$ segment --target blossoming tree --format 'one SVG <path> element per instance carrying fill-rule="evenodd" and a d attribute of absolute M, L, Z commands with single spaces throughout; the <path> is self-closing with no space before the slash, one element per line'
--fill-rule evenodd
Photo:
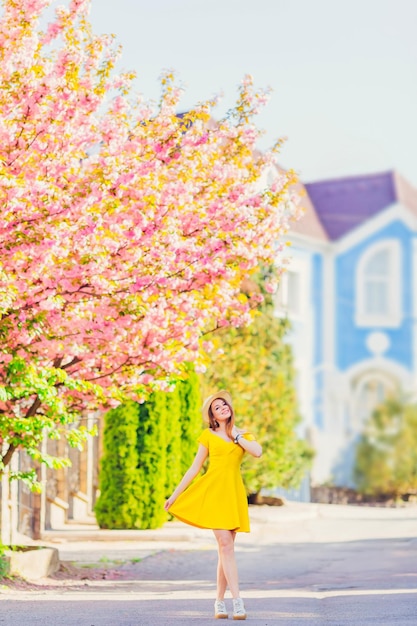
<path fill-rule="evenodd" d="M 113 75 L 118 52 L 110 36 L 94 36 L 88 21 L 89 0 L 72 0 L 67 7 L 58 7 L 50 24 L 42 31 L 45 10 L 51 11 L 52 0 L 3 0 L 0 22 L 0 317 L 0 473 L 18 447 L 23 448 L 35 459 L 55 464 L 38 450 L 44 432 L 55 438 L 64 432 L 73 446 L 81 443 L 86 434 L 81 428 L 67 428 L 84 410 L 130 398 L 141 399 L 152 385 L 164 388 L 186 362 L 199 362 L 204 335 L 218 326 L 247 324 L 258 296 L 240 292 L 241 281 L 260 263 L 269 263 L 277 252 L 277 244 L 297 210 L 291 194 L 292 174 L 279 174 L 266 186 L 265 172 L 273 165 L 280 142 L 268 153 L 260 154 L 254 149 L 259 133 L 252 119 L 267 96 L 254 90 L 249 76 L 241 84 L 236 105 L 222 120 L 212 123 L 213 101 L 205 102 L 186 114 L 178 115 L 180 91 L 169 72 L 162 78 L 161 101 L 154 109 L 132 92 L 132 74 Z"/>

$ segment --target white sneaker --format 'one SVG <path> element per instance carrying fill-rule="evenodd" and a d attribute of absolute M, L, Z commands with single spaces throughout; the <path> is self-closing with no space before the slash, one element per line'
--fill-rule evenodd
<path fill-rule="evenodd" d="M 225 602 L 222 600 L 216 600 L 214 605 L 215 611 L 215 618 L 218 619 L 226 619 L 228 618 L 228 614 L 226 610 Z"/>
<path fill-rule="evenodd" d="M 241 598 L 235 598 L 237 599 L 233 599 L 233 619 L 236 620 L 245 620 L 247 616 L 246 613 L 243 601 Z"/>

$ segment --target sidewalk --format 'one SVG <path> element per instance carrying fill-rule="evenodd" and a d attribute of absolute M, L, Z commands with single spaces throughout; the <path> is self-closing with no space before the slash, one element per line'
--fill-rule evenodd
<path fill-rule="evenodd" d="M 62 529 L 44 531 L 42 539 L 33 543 L 58 548 L 60 560 L 83 563 L 100 563 L 142 559 L 163 550 L 191 550 L 216 550 L 216 541 L 210 531 L 190 526 L 178 521 L 166 522 L 162 528 L 149 530 L 116 530 L 100 529 L 96 524 L 69 524 Z M 306 503 L 287 502 L 283 507 L 273 507 L 265 505 L 257 506 L 250 506 L 251 534 L 242 533 L 243 544 L 251 542 L 251 537 L 261 534 L 266 525 L 281 526 L 297 520 L 317 518 L 319 505 Z"/>
<path fill-rule="evenodd" d="M 196 528 L 177 521 L 166 522 L 162 528 L 151 530 L 111 530 L 101 529 L 95 524 L 69 524 L 58 530 L 44 531 L 41 540 L 24 542 L 58 548 L 60 561 L 91 564 L 139 560 L 162 551 L 216 550 L 217 546 L 212 531 Z M 253 505 L 249 507 L 251 526 L 251 533 L 240 533 L 235 549 L 246 551 L 253 543 L 262 544 L 274 537 L 281 543 L 297 541 L 310 526 L 320 519 L 328 529 L 329 538 L 341 524 L 345 524 L 350 528 L 349 519 L 354 523 L 360 522 L 364 539 L 368 537 L 370 532 L 375 533 L 377 528 L 376 522 L 381 521 L 381 532 L 385 532 L 383 521 L 391 521 L 394 529 L 399 527 L 396 523 L 417 522 L 417 507 L 401 508 L 362 507 L 350 505 L 303 503 L 288 501 L 283 506 Z M 315 541 L 315 532 L 309 532 L 310 540 Z"/>
<path fill-rule="evenodd" d="M 77 524 L 68 524 L 61 529 L 43 531 L 42 536 L 42 541 L 54 542 L 71 541 L 69 542 L 90 541 L 187 541 L 201 537 L 202 533 L 206 533 L 206 529 L 201 529 L 176 521 L 169 521 L 162 528 L 143 530 L 118 530 L 100 529 L 95 523 Z M 319 505 L 311 503 L 288 502 L 284 505 L 279 507 L 264 505 L 251 505 L 249 509 L 252 528 L 262 523 L 282 523 L 302 519 L 310 519 L 317 516 Z"/>

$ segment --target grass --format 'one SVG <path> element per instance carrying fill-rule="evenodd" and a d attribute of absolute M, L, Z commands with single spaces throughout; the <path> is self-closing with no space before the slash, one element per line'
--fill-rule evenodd
<path fill-rule="evenodd" d="M 114 559 L 109 559 L 108 557 L 104 556 L 99 559 L 99 563 L 109 564 L 113 564 L 120 565 L 124 563 L 125 561 L 126 560 Z"/>
<path fill-rule="evenodd" d="M 98 562 L 92 563 L 87 563 L 79 564 L 79 567 L 86 568 L 92 568 L 96 567 L 100 564 L 111 566 L 112 565 L 122 565 L 128 562 L 132 564 L 138 563 L 142 561 L 142 558 L 120 559 L 111 559 L 106 556 L 102 556 Z"/>
<path fill-rule="evenodd" d="M 0 543 L 0 580 L 6 578 L 8 574 L 8 568 L 9 570 L 8 563 L 4 555 L 5 550 L 5 546 L 4 545 Z"/>
<path fill-rule="evenodd" d="M 0 557 L 0 580 L 6 578 L 8 575 L 9 568 L 8 563 L 6 560 L 3 555 L 1 556 Z"/>

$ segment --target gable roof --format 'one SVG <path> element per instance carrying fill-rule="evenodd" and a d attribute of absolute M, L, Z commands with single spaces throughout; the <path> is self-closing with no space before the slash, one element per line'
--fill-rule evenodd
<path fill-rule="evenodd" d="M 291 231 L 306 236 L 323 241 L 328 241 L 329 238 L 321 222 L 314 206 L 306 191 L 305 186 L 299 181 L 291 187 L 297 193 L 300 198 L 300 204 L 304 211 L 303 215 L 296 221 L 291 224 Z"/>
<path fill-rule="evenodd" d="M 327 239 L 336 240 L 342 237 L 349 232 L 389 206 L 397 202 L 401 203 L 417 216 L 417 191 L 404 179 L 394 171 L 362 176 L 349 177 L 305 184 L 305 188 L 314 210 L 315 217 L 320 223 Z M 299 221 L 303 222 L 311 211 L 305 202 L 301 202 L 306 207 L 306 216 Z M 305 234 L 314 235 L 307 230 Z"/>

